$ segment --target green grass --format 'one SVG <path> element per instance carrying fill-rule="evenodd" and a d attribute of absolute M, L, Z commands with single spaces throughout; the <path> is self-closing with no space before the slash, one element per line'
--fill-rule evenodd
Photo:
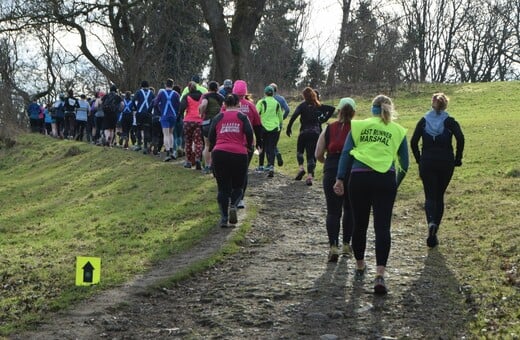
<path fill-rule="evenodd" d="M 520 338 L 520 118 L 520 82 L 492 83 L 454 85 L 438 84 L 420 85 L 413 92 L 408 89 L 403 89 L 392 95 L 398 115 L 398 122 L 408 129 L 408 142 L 418 121 L 430 107 L 432 93 L 443 92 L 451 99 L 447 111 L 459 122 L 465 135 L 466 143 L 462 168 L 457 168 L 447 192 L 445 213 L 440 232 L 442 253 L 446 259 L 446 265 L 456 276 L 468 304 L 468 313 L 473 313 L 473 321 L 469 328 L 476 338 Z M 418 233 L 426 229 L 423 210 L 424 198 L 416 164 L 410 152 L 410 169 L 399 190 L 396 206 L 404 207 L 416 212 Z M 285 153 L 283 171 L 293 178 L 297 171 L 295 156 L 296 133 L 289 139 L 283 133 L 278 147 Z M 371 98 L 354 97 L 357 105 L 356 120 L 370 117 Z M 317 166 L 317 176 L 321 176 L 322 165 Z M 337 101 L 326 104 L 336 105 Z M 299 131 L 295 125 L 293 132 Z"/>
<path fill-rule="evenodd" d="M 475 310 L 475 320 L 470 328 L 476 336 L 484 338 L 508 338 L 520 336 L 520 231 L 520 180 L 516 174 L 520 171 L 520 136 L 517 131 L 520 126 L 520 114 L 516 108 L 520 106 L 520 82 L 500 83 L 445 86 L 434 89 L 444 91 L 451 99 L 448 109 L 462 126 L 466 139 L 463 167 L 456 169 L 452 182 L 448 189 L 445 216 L 441 232 L 446 244 L 442 250 L 451 269 L 456 275 L 460 285 L 470 287 L 466 297 Z M 416 111 L 416 100 L 407 94 L 405 101 L 396 100 L 402 117 L 402 123 L 413 132 L 414 122 L 421 113 Z M 415 200 L 422 199 L 416 167 L 413 166 L 402 188 L 404 192 L 410 194 L 417 193 Z M 434 88 L 428 93 L 417 94 L 424 98 L 423 102 L 428 105 L 428 97 Z M 401 204 L 411 204 L 407 199 Z"/>
<path fill-rule="evenodd" d="M 50 311 L 60 310 L 83 298 L 119 284 L 142 272 L 159 260 L 193 246 L 214 226 L 217 220 L 216 188 L 214 180 L 206 176 L 158 161 L 152 157 L 115 149 L 107 150 L 82 143 L 55 140 L 37 135 L 21 135 L 12 149 L 0 144 L 0 336 L 26 328 Z M 451 99 L 448 110 L 460 123 L 466 136 L 466 147 L 462 167 L 457 168 L 447 193 L 445 215 L 442 227 L 441 250 L 447 266 L 461 286 L 474 321 L 468 327 L 476 338 L 511 338 L 520 336 L 520 248 L 520 177 L 520 137 L 517 130 L 520 126 L 520 82 L 455 85 L 420 85 L 412 91 L 404 89 L 392 95 L 399 115 L 398 122 L 407 128 L 410 137 L 417 121 L 429 108 L 431 95 L 438 91 L 445 92 Z M 399 191 L 396 205 L 416 212 L 418 229 L 424 227 L 422 186 L 412 157 L 410 169 Z M 102 259 L 101 283 L 93 287 L 74 287 L 76 256 L 96 256 Z M 284 155 L 285 165 L 277 170 L 293 177 L 297 171 L 295 152 L 299 124 L 295 122 L 293 137 L 288 138 L 283 131 L 278 147 Z M 172 280 L 182 279 L 235 251 L 255 214 L 249 210 L 248 220 L 235 238 L 214 257 L 185 270 Z M 357 120 L 369 117 L 371 98 L 354 97 L 357 103 Z M 318 165 L 316 174 L 319 181 L 322 166 Z M 324 100 L 328 104 L 336 105 L 337 100 Z M 258 165 L 255 158 L 251 166 Z"/>
<path fill-rule="evenodd" d="M 114 149 L 109 150 L 82 143 L 56 140 L 37 135 L 22 135 L 13 149 L 1 149 L 0 176 L 0 195 L 2 202 L 0 213 L 0 279 L 2 286 L 0 304 L 0 335 L 22 327 L 49 311 L 57 310 L 98 291 L 121 283 L 150 267 L 154 262 L 187 248 L 200 240 L 217 223 L 217 213 L 215 181 L 209 177 L 135 153 Z M 102 259 L 101 284 L 95 287 L 75 287 L 75 256 L 96 256 Z"/>

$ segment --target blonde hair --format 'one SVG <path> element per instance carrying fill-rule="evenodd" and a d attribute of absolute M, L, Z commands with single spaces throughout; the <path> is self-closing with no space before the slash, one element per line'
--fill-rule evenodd
<path fill-rule="evenodd" d="M 393 102 L 390 98 L 384 95 L 378 95 L 378 96 L 374 98 L 372 102 L 372 106 L 379 107 L 381 108 L 381 118 L 385 124 L 389 124 L 392 120 L 396 118 L 397 114 L 395 111 Z"/>
<path fill-rule="evenodd" d="M 438 93 L 434 93 L 432 97 L 432 108 L 436 111 L 438 112 L 443 111 L 447 108 L 449 100 L 449 99 L 444 93 L 440 92 Z"/>

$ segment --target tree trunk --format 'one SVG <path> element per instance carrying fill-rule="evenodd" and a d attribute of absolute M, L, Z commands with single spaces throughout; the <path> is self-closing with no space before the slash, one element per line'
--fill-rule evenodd
<path fill-rule="evenodd" d="M 223 8 L 219 1 L 211 0 L 201 0 L 200 3 L 205 19 L 210 29 L 210 34 L 212 42 L 214 56 L 213 57 L 215 62 L 214 79 L 221 80 L 231 77 L 231 69 L 232 57 L 230 37 L 223 13 Z"/>
<path fill-rule="evenodd" d="M 209 26 L 211 36 L 216 67 L 214 73 L 215 79 L 220 80 L 228 78 L 237 79 L 241 79 L 245 78 L 248 57 L 250 47 L 264 11 L 266 0 L 248 1 L 250 0 L 235 0 L 235 13 L 232 20 L 231 30 L 229 30 L 224 17 L 224 9 L 219 1 L 211 0 L 200 0 L 200 4 L 206 21 Z"/>
<path fill-rule="evenodd" d="M 340 34 L 337 48 L 335 56 L 331 65 L 329 69 L 327 78 L 326 82 L 326 86 L 330 87 L 334 84 L 337 68 L 340 62 L 342 54 L 346 44 L 347 32 L 348 28 L 348 24 L 351 2 L 351 0 L 342 0 L 342 20 Z"/>

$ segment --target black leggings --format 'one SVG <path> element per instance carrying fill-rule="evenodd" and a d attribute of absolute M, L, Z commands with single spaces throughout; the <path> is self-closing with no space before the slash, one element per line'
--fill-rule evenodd
<path fill-rule="evenodd" d="M 307 164 L 307 172 L 314 176 L 314 172 L 316 165 L 315 151 L 317 142 L 319 137 L 319 134 L 312 132 L 304 132 L 299 134 L 297 142 L 297 161 L 299 166 L 302 166 L 304 163 L 304 151 L 306 156 Z"/>
<path fill-rule="evenodd" d="M 373 171 L 365 172 L 351 172 L 348 187 L 349 194 L 354 220 L 354 225 L 352 237 L 352 247 L 356 260 L 363 260 L 365 254 L 367 233 L 371 207 L 373 212 L 375 239 L 376 265 L 386 266 L 391 246 L 391 224 L 392 212 L 397 190 L 395 171 L 389 171 L 385 173 L 380 173 Z"/>
<path fill-rule="evenodd" d="M 133 117 L 132 113 L 124 113 L 121 118 L 121 126 L 122 130 L 121 137 L 127 141 L 129 140 L 130 134 L 133 124 Z"/>
<path fill-rule="evenodd" d="M 136 113 L 137 135 L 137 142 L 139 146 L 142 143 L 144 143 L 145 149 L 151 141 L 152 116 L 150 113 L 145 112 L 145 113 Z M 144 140 L 141 139 L 144 137 Z"/>
<path fill-rule="evenodd" d="M 213 172 L 217 183 L 218 190 L 217 199 L 221 213 L 221 217 L 226 218 L 228 217 L 228 210 L 229 204 L 236 206 L 242 198 L 244 182 L 244 179 L 247 174 L 248 160 L 248 154 L 239 154 L 216 150 L 211 152 Z"/>
<path fill-rule="evenodd" d="M 101 140 L 101 136 L 104 135 L 103 131 L 102 131 L 104 116 L 95 116 L 95 134 L 94 139 L 96 142 Z"/>
<path fill-rule="evenodd" d="M 436 161 L 421 161 L 419 168 L 420 175 L 423 185 L 425 197 L 425 211 L 428 224 L 433 223 L 440 225 L 443 216 L 444 208 L 444 194 L 451 180 L 454 170 L 454 164 L 452 163 Z"/>
<path fill-rule="evenodd" d="M 279 130 L 267 131 L 263 128 L 263 148 L 267 158 L 267 162 L 269 167 L 274 167 L 275 158 L 276 154 L 276 148 L 279 138 L 280 134 Z"/>
<path fill-rule="evenodd" d="M 353 221 L 347 189 L 348 178 L 345 178 L 344 183 L 344 195 L 340 196 L 336 195 L 333 189 L 336 180 L 337 168 L 325 168 L 323 175 L 323 187 L 325 195 L 327 208 L 326 227 L 330 246 L 338 246 L 339 241 L 340 223 L 343 227 L 343 244 L 349 244 L 352 236 Z"/>
<path fill-rule="evenodd" d="M 75 132 L 75 126 L 76 120 L 75 113 L 73 112 L 67 112 L 65 113 L 64 122 L 64 137 L 66 138 L 73 137 Z"/>
<path fill-rule="evenodd" d="M 57 132 L 57 137 L 63 137 L 64 119 L 64 117 L 56 117 L 55 120 Z"/>
<path fill-rule="evenodd" d="M 87 121 L 77 120 L 76 121 L 76 129 L 75 140 L 80 141 L 82 141 L 87 123 Z"/>
<path fill-rule="evenodd" d="M 163 145 L 164 141 L 161 123 L 160 124 L 159 118 L 161 118 L 156 116 L 152 118 L 151 135 L 151 145 L 154 146 L 154 150 L 157 151 L 161 150 Z"/>

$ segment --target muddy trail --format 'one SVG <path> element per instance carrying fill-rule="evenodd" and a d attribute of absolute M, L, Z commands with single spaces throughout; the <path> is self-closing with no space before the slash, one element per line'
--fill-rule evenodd
<path fill-rule="evenodd" d="M 368 271 L 363 281 L 354 280 L 355 261 L 352 257 L 342 256 L 337 263 L 327 263 L 328 245 L 325 227 L 325 205 L 321 182 L 308 187 L 302 182 L 277 174 L 272 178 L 266 178 L 265 174 L 251 172 L 245 210 L 239 210 L 239 221 L 249 206 L 256 206 L 259 212 L 239 251 L 220 263 L 193 277 L 170 286 L 148 288 L 218 250 L 234 230 L 216 227 L 210 237 L 188 252 L 165 261 L 149 272 L 121 287 L 110 290 L 67 311 L 54 315 L 49 323 L 43 324 L 34 332 L 16 335 L 11 339 L 290 339 L 448 339 L 470 337 L 466 330 L 470 312 L 464 296 L 464 285 L 458 282 L 447 267 L 440 247 L 429 251 L 425 244 L 424 233 L 418 226 L 422 223 L 422 212 L 418 204 L 411 207 L 401 206 L 398 197 L 394 211 L 391 252 L 386 277 L 389 293 L 385 296 L 373 295 L 373 280 L 375 273 L 374 239 L 372 230 L 369 231 L 366 259 Z"/>

